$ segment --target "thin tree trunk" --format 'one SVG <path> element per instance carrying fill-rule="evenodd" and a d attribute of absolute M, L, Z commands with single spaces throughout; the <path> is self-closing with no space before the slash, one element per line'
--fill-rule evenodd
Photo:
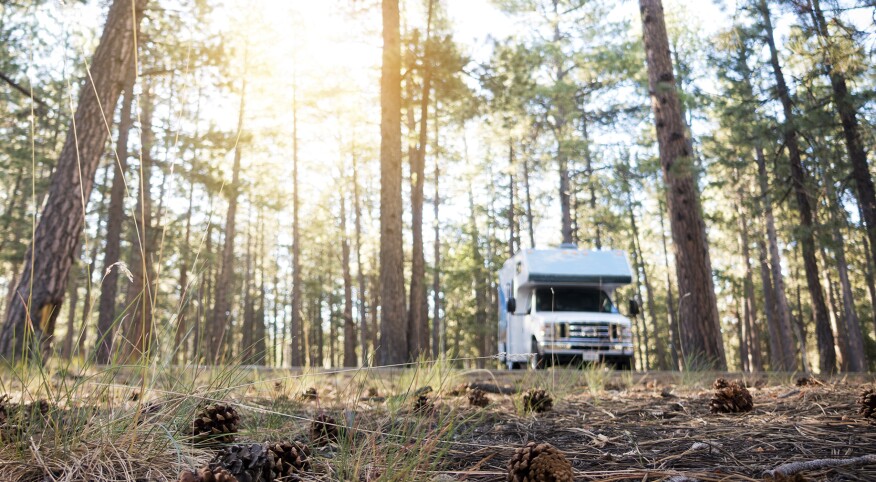
<path fill-rule="evenodd" d="M 240 359 L 243 364 L 252 364 L 253 358 L 253 340 L 255 310 L 254 301 L 252 293 L 253 276 L 253 255 L 252 248 L 253 240 L 252 225 L 248 222 L 245 233 L 246 237 L 244 278 L 242 283 L 243 313 L 243 318 L 241 326 Z M 249 215 L 246 219 L 252 219 L 252 207 L 250 206 Z"/>
<path fill-rule="evenodd" d="M 265 305 L 266 291 L 264 258 L 265 248 L 264 219 L 262 211 L 260 207 L 258 215 L 258 237 L 256 257 L 256 267 L 259 273 L 258 302 L 258 307 L 253 322 L 253 364 L 263 366 L 266 364 L 266 355 L 267 351 L 266 342 L 266 335 L 265 318 L 266 312 Z"/>
<path fill-rule="evenodd" d="M 581 129 L 583 144 L 585 166 L 589 195 L 588 203 L 589 207 L 590 226 L 593 230 L 593 242 L 596 249 L 602 249 L 602 243 L 601 222 L 597 213 L 595 179 L 588 127 L 588 121 L 586 117 L 586 112 L 582 112 Z M 663 361 L 660 362 L 662 367 Z"/>
<path fill-rule="evenodd" d="M 189 186 L 188 208 L 186 214 L 185 232 L 180 254 L 181 262 L 180 266 L 179 285 L 180 295 L 177 310 L 178 316 L 177 316 L 174 340 L 175 354 L 176 363 L 185 363 L 188 359 L 188 353 L 187 314 L 189 309 L 187 296 L 188 290 L 188 272 L 189 268 L 188 263 L 190 252 L 191 220 L 193 212 L 194 187 L 194 176 L 191 176 Z M 197 159 L 197 152 L 195 156 Z"/>
<path fill-rule="evenodd" d="M 713 283 L 708 244 L 696 182 L 691 142 L 685 135 L 686 126 L 682 117 L 681 106 L 674 80 L 673 69 L 664 19 L 662 2 L 658 0 L 639 0 L 648 68 L 649 87 L 655 119 L 663 175 L 666 186 L 668 209 L 675 250 L 676 268 L 680 292 L 685 299 L 680 308 L 681 335 L 685 356 L 700 364 L 719 369 L 726 369 L 726 362 Z"/>
<path fill-rule="evenodd" d="M 434 232 L 433 247 L 433 302 L 432 333 L 432 354 L 434 361 L 442 357 L 443 353 L 441 349 L 441 326 L 442 326 L 440 314 L 441 304 L 440 294 L 441 254 L 439 210 L 441 200 L 439 188 L 440 172 L 440 166 L 436 148 L 434 164 L 433 225 Z M 437 127 L 437 118 L 436 121 L 436 134 L 434 140 L 436 147 L 438 144 Z"/>
<path fill-rule="evenodd" d="M 90 74 L 80 91 L 80 97 L 76 112 L 57 163 L 41 216 L 25 258 L 0 336 L 0 354 L 10 361 L 32 358 L 37 352 L 27 350 L 32 346 L 41 346 L 44 335 L 51 337 L 63 298 L 75 248 L 79 241 L 84 221 L 85 204 L 91 193 L 97 168 L 108 137 L 107 122 L 111 126 L 114 111 L 124 84 L 124 78 L 134 57 L 134 29 L 138 28 L 147 0 L 116 1 L 110 7 L 103 33 L 90 64 Z"/>
<path fill-rule="evenodd" d="M 819 277 L 814 236 L 815 227 L 810 199 L 807 190 L 807 175 L 802 164 L 790 95 L 779 62 L 778 53 L 775 43 L 770 15 L 766 0 L 760 0 L 760 7 L 766 35 L 766 40 L 770 50 L 772 67 L 777 87 L 778 95 L 783 107 L 784 118 L 783 133 L 785 147 L 788 151 L 792 183 L 795 193 L 801 224 L 800 241 L 808 288 L 815 317 L 816 335 L 819 351 L 819 365 L 822 373 L 832 373 L 836 368 L 836 356 L 833 337 Z"/>
<path fill-rule="evenodd" d="M 356 332 L 353 317 L 352 282 L 352 277 L 350 267 L 350 244 L 347 232 L 346 196 L 342 193 L 340 207 L 340 226 L 342 241 L 342 269 L 344 296 L 343 318 L 344 330 L 344 340 L 343 367 L 355 367 L 357 364 L 356 349 Z"/>
<path fill-rule="evenodd" d="M 842 72 L 834 68 L 835 60 L 832 54 L 831 35 L 818 0 L 808 0 L 808 9 L 816 29 L 824 54 L 822 65 L 831 83 L 834 104 L 841 121 L 847 151 L 852 167 L 851 177 L 854 181 L 856 195 L 869 239 L 871 259 L 876 263 L 876 191 L 867 161 L 867 157 L 861 137 L 857 108 L 853 97 L 849 91 L 846 79 Z"/>
<path fill-rule="evenodd" d="M 758 176 L 763 207 L 764 222 L 766 227 L 769 252 L 769 259 L 775 305 L 776 325 L 775 342 L 777 351 L 773 352 L 771 362 L 773 370 L 786 371 L 795 371 L 797 366 L 796 358 L 797 358 L 790 310 L 785 291 L 784 273 L 782 273 L 781 258 L 779 250 L 772 204 L 772 198 L 769 190 L 767 174 L 764 156 L 762 148 L 758 146 L 755 150 L 755 158 L 758 165 Z"/>
<path fill-rule="evenodd" d="M 369 357 L 368 340 L 369 333 L 367 320 L 365 279 L 364 266 L 362 255 L 362 209 L 360 195 L 359 175 L 357 154 L 355 145 L 354 144 L 352 157 L 353 179 L 353 199 L 355 219 L 355 245 L 357 268 L 357 287 L 358 285 L 357 302 L 360 327 L 361 366 L 367 366 Z"/>
<path fill-rule="evenodd" d="M 665 215 L 663 201 L 658 198 L 658 203 L 662 246 L 664 257 L 664 267 L 666 271 L 666 283 L 667 297 L 666 304 L 669 323 L 670 343 L 672 362 L 672 366 L 679 370 L 683 369 L 678 351 L 680 344 L 676 314 L 676 309 L 674 291 L 671 279 L 671 272 L 668 253 L 665 231 L 664 219 Z"/>
<path fill-rule="evenodd" d="M 529 239 L 531 248 L 535 248 L 534 226 L 530 185 L 530 180 L 529 161 L 527 156 L 523 161 L 524 177 L 525 200 L 526 208 L 526 215 Z"/>
<path fill-rule="evenodd" d="M 514 158 L 514 154 L 513 139 L 509 137 L 508 142 L 508 181 L 509 185 L 508 198 L 509 202 L 507 214 L 509 230 L 508 245 L 508 253 L 509 258 L 513 256 L 516 251 L 515 246 L 515 220 L 516 216 L 515 209 L 515 195 Z"/>
<path fill-rule="evenodd" d="M 737 217 L 737 222 L 739 226 L 740 240 L 744 269 L 743 286 L 744 300 L 742 326 L 744 338 L 740 339 L 740 343 L 745 345 L 745 351 L 747 358 L 743 364 L 749 371 L 763 371 L 763 365 L 760 348 L 759 334 L 755 324 L 754 315 L 756 311 L 754 289 L 754 284 L 752 278 L 752 269 L 748 225 L 743 216 L 740 203 L 745 199 L 741 185 L 738 189 L 738 196 L 737 201 L 734 205 Z"/>
<path fill-rule="evenodd" d="M 403 259 L 401 173 L 401 53 L 399 0 L 382 0 L 383 36 L 383 50 L 381 88 L 381 146 L 380 151 L 381 167 L 380 226 L 380 285 L 381 317 L 379 357 L 380 365 L 393 365 L 408 361 L 408 346 Z"/>
<path fill-rule="evenodd" d="M 294 65 L 292 86 L 293 142 L 293 218 L 292 275 L 293 279 L 290 329 L 290 366 L 305 366 L 305 345 L 303 321 L 301 257 L 300 215 L 299 166 L 298 131 L 297 69 Z"/>
<path fill-rule="evenodd" d="M 244 128 L 245 106 L 248 69 L 248 51 L 244 60 L 237 127 L 237 138 L 234 149 L 234 159 L 232 169 L 232 181 L 228 188 L 228 205 L 224 230 L 224 242 L 221 259 L 221 266 L 215 288 L 214 308 L 209 326 L 207 342 L 208 346 L 207 357 L 212 363 L 218 363 L 225 360 L 229 354 L 225 351 L 229 345 L 232 324 L 231 309 L 233 301 L 234 269 L 234 249 L 236 230 L 236 215 L 240 186 L 240 176 L 242 149 L 240 138 Z"/>

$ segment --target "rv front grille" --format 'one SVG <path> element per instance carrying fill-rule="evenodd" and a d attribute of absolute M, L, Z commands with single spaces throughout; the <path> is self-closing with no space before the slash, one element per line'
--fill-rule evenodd
<path fill-rule="evenodd" d="M 606 342 L 612 340 L 611 325 L 606 323 L 588 323 L 577 322 L 568 324 L 568 338 L 577 341 Z"/>

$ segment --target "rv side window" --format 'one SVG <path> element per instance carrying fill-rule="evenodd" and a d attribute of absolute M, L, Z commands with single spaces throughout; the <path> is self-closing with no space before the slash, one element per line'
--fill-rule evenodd
<path fill-rule="evenodd" d="M 601 312 L 606 313 L 614 311 L 611 300 L 605 292 L 597 288 L 569 287 L 546 287 L 537 289 L 535 295 L 536 312 L 550 312 L 554 311 L 567 312 Z"/>

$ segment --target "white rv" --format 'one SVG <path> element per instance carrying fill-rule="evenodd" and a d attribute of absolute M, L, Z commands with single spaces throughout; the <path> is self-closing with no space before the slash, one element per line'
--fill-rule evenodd
<path fill-rule="evenodd" d="M 574 361 L 603 362 L 625 370 L 633 366 L 633 348 L 630 319 L 620 313 L 613 300 L 616 288 L 632 283 L 632 272 L 625 252 L 617 250 L 605 251 L 579 250 L 575 245 L 563 245 L 555 249 L 523 249 L 505 262 L 499 274 L 499 313 L 498 346 L 499 353 L 509 369 L 521 368 L 528 362 L 532 368 L 540 368 L 552 363 Z M 640 310 L 635 300 L 630 300 L 628 311 L 629 316 L 636 316 Z"/>

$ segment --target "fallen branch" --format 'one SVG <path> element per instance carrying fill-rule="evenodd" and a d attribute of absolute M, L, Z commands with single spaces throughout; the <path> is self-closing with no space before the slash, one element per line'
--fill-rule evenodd
<path fill-rule="evenodd" d="M 818 459 L 814 460 L 793 462 L 781 465 L 772 470 L 765 473 L 766 476 L 774 477 L 777 475 L 784 476 L 788 476 L 796 474 L 800 472 L 816 470 L 832 467 L 843 467 L 876 464 L 876 454 L 869 454 L 849 459 Z"/>

